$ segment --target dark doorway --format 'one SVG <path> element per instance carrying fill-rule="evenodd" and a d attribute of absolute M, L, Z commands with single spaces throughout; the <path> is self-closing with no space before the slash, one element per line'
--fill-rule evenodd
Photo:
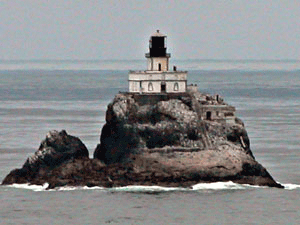
<path fill-rule="evenodd" d="M 142 81 L 140 81 L 140 89 L 139 87 L 140 94 L 143 90 L 142 85 Z"/>
<path fill-rule="evenodd" d="M 207 112 L 206 113 L 206 118 L 207 120 L 211 120 L 211 112 L 209 111 Z"/>
<path fill-rule="evenodd" d="M 158 66 L 158 70 L 161 71 L 161 64 L 159 62 Z"/>
<path fill-rule="evenodd" d="M 161 84 L 161 92 L 166 92 L 166 84 Z"/>

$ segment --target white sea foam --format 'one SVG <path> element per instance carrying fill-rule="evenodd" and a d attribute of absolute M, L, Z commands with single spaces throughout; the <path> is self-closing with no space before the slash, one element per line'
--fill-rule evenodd
<path fill-rule="evenodd" d="M 148 186 L 131 185 L 123 187 L 110 188 L 111 191 L 117 191 L 134 192 L 160 192 L 177 191 L 185 191 L 190 190 L 189 188 L 171 187 L 153 186 Z"/>
<path fill-rule="evenodd" d="M 300 185 L 298 184 L 282 184 L 285 188 L 287 190 L 291 190 L 300 189 Z"/>
<path fill-rule="evenodd" d="M 229 182 L 224 182 L 206 183 L 200 183 L 193 186 L 192 187 L 193 190 L 218 190 L 235 189 L 247 189 L 245 188 L 249 185 L 243 185 L 234 183 L 231 181 L 227 181 Z"/>
<path fill-rule="evenodd" d="M 190 188 L 174 187 L 150 186 L 132 185 L 121 187 L 107 188 L 95 186 L 96 187 L 86 187 L 88 186 L 80 187 L 68 186 L 47 190 L 49 185 L 47 182 L 43 185 L 18 184 L 9 185 L 10 187 L 31 190 L 36 192 L 41 191 L 64 191 L 87 190 L 102 190 L 116 192 L 141 192 L 139 193 L 147 192 L 147 193 L 151 192 L 156 193 L 154 192 L 186 191 L 190 191 L 213 190 L 238 190 L 254 188 L 269 188 L 265 186 L 260 186 L 244 184 L 237 184 L 231 181 L 227 182 L 202 183 L 194 185 Z M 285 188 L 285 190 L 291 190 L 300 189 L 300 184 L 282 184 Z"/>
<path fill-rule="evenodd" d="M 88 186 L 81 187 L 68 186 L 64 187 L 59 187 L 54 189 L 48 190 L 51 191 L 66 191 L 81 190 L 103 190 L 106 188 L 102 187 L 97 187 L 99 186 L 91 187 L 86 187 Z"/>
<path fill-rule="evenodd" d="M 43 191 L 65 191 L 82 190 L 101 190 L 106 188 L 100 187 L 86 187 L 88 186 L 80 187 L 70 186 L 60 187 L 52 189 L 47 189 L 49 185 L 50 184 L 46 183 L 42 185 L 32 185 L 28 183 L 24 184 L 17 184 L 7 185 L 10 187 L 21 189 L 31 190 L 36 192 Z"/>
<path fill-rule="evenodd" d="M 200 183 L 195 185 L 190 188 L 174 187 L 151 186 L 132 185 L 121 187 L 108 188 L 100 187 L 86 187 L 88 186 L 80 187 L 68 186 L 64 187 L 60 187 L 53 189 L 48 190 L 50 191 L 62 191 L 85 190 L 102 190 L 124 192 L 158 192 L 181 191 L 186 191 L 209 190 L 217 190 L 244 189 L 251 185 L 246 185 L 236 184 L 230 181 L 228 182 L 205 183 Z M 8 185 L 11 187 L 30 190 L 35 191 L 46 191 L 49 185 L 47 182 L 43 185 L 18 184 Z M 255 187 L 254 185 L 250 187 Z"/>
<path fill-rule="evenodd" d="M 25 189 L 35 191 L 45 191 L 49 185 L 50 184 L 46 183 L 42 185 L 31 185 L 27 183 L 25 184 L 13 184 L 8 186 L 21 189 Z"/>

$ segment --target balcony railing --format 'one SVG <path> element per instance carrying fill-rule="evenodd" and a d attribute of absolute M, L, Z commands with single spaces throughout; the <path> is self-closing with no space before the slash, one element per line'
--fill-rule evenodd
<path fill-rule="evenodd" d="M 152 56 L 154 55 L 150 56 L 150 53 L 145 53 L 145 57 L 147 58 L 154 57 L 166 57 L 170 58 L 171 56 L 171 54 L 170 53 L 166 53 L 165 56 Z"/>

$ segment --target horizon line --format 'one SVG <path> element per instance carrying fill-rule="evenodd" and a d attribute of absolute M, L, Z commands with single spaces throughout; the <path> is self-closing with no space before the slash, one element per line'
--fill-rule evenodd
<path fill-rule="evenodd" d="M 39 62 L 53 61 L 60 62 L 73 62 L 77 61 L 81 62 L 110 61 L 143 61 L 146 59 L 0 59 L 0 62 L 34 62 L 32 61 Z M 213 61 L 217 62 L 220 61 L 225 62 L 223 61 L 231 62 L 235 61 L 236 62 L 240 62 L 251 61 L 255 62 L 259 61 L 272 62 L 300 62 L 300 59 L 273 59 L 225 59 L 215 58 L 217 59 L 209 58 L 189 58 L 185 59 L 179 58 L 174 58 L 171 60 L 186 61 Z"/>

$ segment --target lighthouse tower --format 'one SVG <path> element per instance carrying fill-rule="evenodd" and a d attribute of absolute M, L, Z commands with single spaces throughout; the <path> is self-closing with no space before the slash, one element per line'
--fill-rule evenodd
<path fill-rule="evenodd" d="M 166 44 L 166 36 L 161 33 L 160 33 L 158 29 L 157 32 L 153 34 L 150 38 L 149 43 L 149 53 L 146 53 L 145 55 L 148 61 L 148 70 L 151 71 L 155 70 L 156 71 L 168 71 L 170 54 L 165 52 L 167 51 Z"/>
<path fill-rule="evenodd" d="M 167 37 L 158 30 L 150 37 L 149 44 L 149 53 L 146 53 L 145 55 L 147 59 L 147 70 L 141 71 L 130 71 L 128 79 L 129 85 L 129 93 L 152 94 L 182 93 L 187 91 L 187 71 L 177 71 L 176 67 L 174 66 L 172 71 L 169 70 L 169 59 L 171 56 L 167 51 L 166 43 Z"/>

